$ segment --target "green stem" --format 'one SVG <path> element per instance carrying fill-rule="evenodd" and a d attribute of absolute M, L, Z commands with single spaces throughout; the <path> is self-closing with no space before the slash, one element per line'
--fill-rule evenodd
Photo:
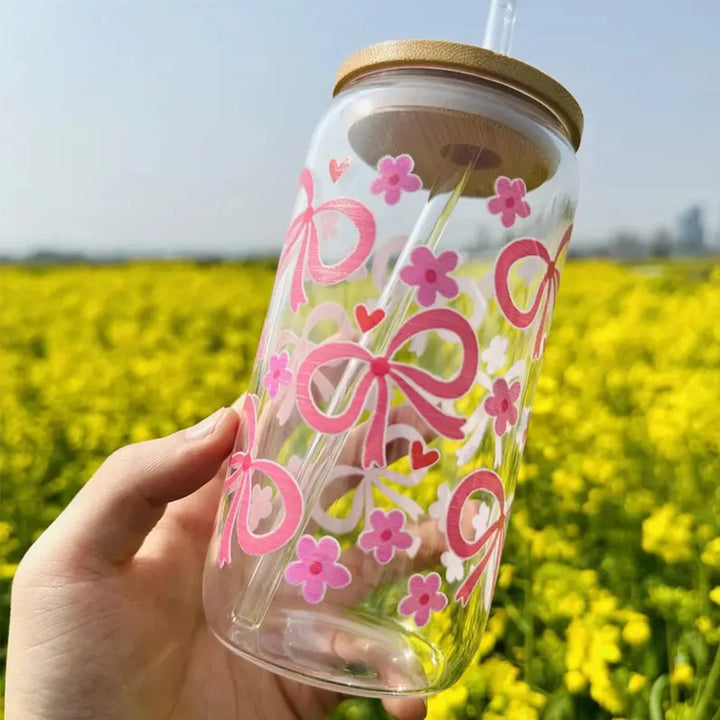
<path fill-rule="evenodd" d="M 507 601 L 503 603 L 503 608 L 507 613 L 508 619 L 516 624 L 516 626 L 520 629 L 524 636 L 528 629 L 528 624 L 524 615 L 525 606 L 523 606 L 523 612 L 512 603 Z"/>
<path fill-rule="evenodd" d="M 698 562 L 697 566 L 698 568 L 698 590 L 701 597 L 705 598 L 705 605 L 708 605 L 708 593 L 710 589 L 707 569 L 702 562 Z"/>
<path fill-rule="evenodd" d="M 651 720 L 664 720 L 664 714 L 662 704 L 662 696 L 669 683 L 669 679 L 667 675 L 662 675 L 654 683 L 651 689 L 649 703 L 649 711 Z"/>
<path fill-rule="evenodd" d="M 706 713 L 714 692 L 720 682 L 720 646 L 718 646 L 710 671 L 705 683 L 703 690 L 698 699 L 693 713 L 695 720 L 704 720 Z"/>
<path fill-rule="evenodd" d="M 672 650 L 670 636 L 670 629 L 668 623 L 665 624 L 666 638 L 666 642 L 668 658 L 668 663 L 669 675 L 671 676 L 674 670 L 675 659 Z M 670 683 L 670 695 L 671 703 L 674 707 L 678 702 L 678 696 L 676 684 Z"/>

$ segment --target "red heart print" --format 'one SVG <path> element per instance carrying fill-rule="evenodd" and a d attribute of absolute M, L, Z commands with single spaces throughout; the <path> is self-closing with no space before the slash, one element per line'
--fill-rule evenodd
<path fill-rule="evenodd" d="M 330 160 L 329 166 L 329 170 L 332 182 L 335 183 L 341 178 L 350 166 L 350 158 L 348 156 L 339 162 L 334 158 Z"/>
<path fill-rule="evenodd" d="M 417 470 L 431 466 L 435 464 L 439 460 L 440 454 L 437 449 L 431 449 L 426 452 L 423 443 L 416 440 L 411 445 L 411 466 L 413 470 Z"/>
<path fill-rule="evenodd" d="M 358 304 L 354 310 L 355 315 L 358 325 L 363 332 L 367 332 L 375 327 L 382 322 L 385 317 L 385 311 L 381 309 L 376 309 L 370 314 L 364 304 Z"/>

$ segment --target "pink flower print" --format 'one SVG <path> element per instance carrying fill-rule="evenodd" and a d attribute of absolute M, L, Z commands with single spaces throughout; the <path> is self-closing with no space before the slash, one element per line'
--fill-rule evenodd
<path fill-rule="evenodd" d="M 414 192 L 422 188 L 422 182 L 419 176 L 412 173 L 414 162 L 410 155 L 402 154 L 395 158 L 389 155 L 381 158 L 376 168 L 381 176 L 374 180 L 370 188 L 372 193 L 377 195 L 385 192 L 385 202 L 390 205 L 394 205 L 399 202 L 402 191 Z"/>
<path fill-rule="evenodd" d="M 250 506 L 248 517 L 248 528 L 252 533 L 256 530 L 262 520 L 270 516 L 272 512 L 272 501 L 273 493 L 272 488 L 258 485 L 253 485 L 251 492 Z"/>
<path fill-rule="evenodd" d="M 279 354 L 273 354 L 270 359 L 270 367 L 263 379 L 263 384 L 272 399 L 276 397 L 281 385 L 289 385 L 292 380 L 292 371 L 288 368 L 289 356 L 285 351 Z"/>
<path fill-rule="evenodd" d="M 416 573 L 410 577 L 408 585 L 409 594 L 401 600 L 398 609 L 401 615 L 414 616 L 414 620 L 418 628 L 426 625 L 432 612 L 442 611 L 447 605 L 448 601 L 446 595 L 439 591 L 441 580 L 439 573 L 433 572 L 425 576 Z"/>
<path fill-rule="evenodd" d="M 454 270 L 458 263 L 458 254 L 452 251 L 446 251 L 435 257 L 432 251 L 423 245 L 413 250 L 411 254 L 411 264 L 404 267 L 400 272 L 400 277 L 405 284 L 417 286 L 417 302 L 424 307 L 429 307 L 435 302 L 437 294 L 447 298 L 453 298 L 457 296 L 459 291 L 458 284 L 448 273 Z"/>
<path fill-rule="evenodd" d="M 503 436 L 508 427 L 516 424 L 518 419 L 518 412 L 515 404 L 520 394 L 521 383 L 515 380 L 510 387 L 504 377 L 494 381 L 492 395 L 486 398 L 483 406 L 488 415 L 495 417 L 494 426 L 496 435 Z"/>
<path fill-rule="evenodd" d="M 501 215 L 501 221 L 504 227 L 509 228 L 515 223 L 516 217 L 527 218 L 531 212 L 530 206 L 524 199 L 526 192 L 526 186 L 522 179 L 511 180 L 506 177 L 502 176 L 496 179 L 495 188 L 496 195 L 488 201 L 488 209 L 491 214 Z"/>
<path fill-rule="evenodd" d="M 308 603 L 315 604 L 320 603 L 324 598 L 327 587 L 337 589 L 346 587 L 350 584 L 352 577 L 350 571 L 338 561 L 341 552 L 341 548 L 337 540 L 330 536 L 325 536 L 316 541 L 311 535 L 303 535 L 298 542 L 296 552 L 299 559 L 288 566 L 285 571 L 285 580 L 292 585 L 302 585 L 302 593 L 304 598 Z"/>
<path fill-rule="evenodd" d="M 400 550 L 408 550 L 413 544 L 413 539 L 411 535 L 404 531 L 405 517 L 401 510 L 394 509 L 387 513 L 379 508 L 371 512 L 368 519 L 372 529 L 363 531 L 358 540 L 358 544 L 366 553 L 373 552 L 375 559 L 382 564 L 387 564 L 394 556 L 396 548 Z"/>

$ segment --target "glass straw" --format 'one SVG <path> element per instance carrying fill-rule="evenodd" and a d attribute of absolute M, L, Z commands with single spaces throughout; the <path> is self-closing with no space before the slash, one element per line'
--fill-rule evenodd
<path fill-rule="evenodd" d="M 491 0 L 490 8 L 482 47 L 504 55 L 509 54 L 516 17 L 517 0 Z"/>
<path fill-rule="evenodd" d="M 387 309 L 393 306 L 392 299 L 400 284 L 399 272 L 409 261 L 410 254 L 416 247 L 425 246 L 433 250 L 437 248 L 453 210 L 460 199 L 482 150 L 478 148 L 462 166 L 451 161 L 452 153 L 448 153 L 430 193 L 428 200 L 404 246 L 377 306 Z M 233 611 L 234 621 L 257 628 L 262 622 L 282 580 L 284 569 L 291 560 L 295 550 L 295 542 L 291 542 L 271 555 L 259 557 L 246 586 L 241 592 Z M 306 524 L 311 521 L 311 510 L 325 484 L 326 479 L 334 467 L 351 431 L 334 436 L 316 435 L 295 478 L 305 498 L 306 514 L 296 536 L 300 535 Z M 382 354 L 404 320 L 414 294 L 414 290 L 403 292 L 378 333 L 365 333 L 358 343 L 375 355 Z M 346 367 L 330 402 L 327 412 L 331 414 L 343 403 L 359 378 L 362 364 L 354 359 Z"/>

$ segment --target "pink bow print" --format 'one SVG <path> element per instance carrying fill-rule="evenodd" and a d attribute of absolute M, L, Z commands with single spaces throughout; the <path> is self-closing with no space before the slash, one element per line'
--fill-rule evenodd
<path fill-rule="evenodd" d="M 444 309 L 434 309 L 418 313 L 407 321 L 391 340 L 385 355 L 375 356 L 359 344 L 347 341 L 324 344 L 314 349 L 307 357 L 299 369 L 297 380 L 297 398 L 299 411 L 312 428 L 322 433 L 337 434 L 349 430 L 360 417 L 372 387 L 377 387 L 377 399 L 363 447 L 362 468 L 368 468 L 374 463 L 380 467 L 386 466 L 386 428 L 388 424 L 390 380 L 397 386 L 417 412 L 436 432 L 445 437 L 458 440 L 464 438 L 462 427 L 465 419 L 444 413 L 426 398 L 455 400 L 463 396 L 472 386 L 477 368 L 479 351 L 477 338 L 467 320 L 454 310 Z M 418 333 L 443 329 L 448 330 L 458 337 L 463 349 L 463 357 L 460 370 L 452 380 L 443 380 L 421 369 L 392 360 L 393 355 L 410 339 Z M 313 375 L 320 367 L 337 360 L 360 360 L 368 366 L 360 378 L 353 393 L 348 409 L 335 416 L 326 415 L 316 406 L 311 390 Z"/>
<path fill-rule="evenodd" d="M 247 450 L 236 452 L 231 456 L 229 466 L 230 473 L 223 487 L 223 496 L 233 495 L 229 511 L 223 526 L 218 557 L 219 568 L 231 562 L 231 551 L 232 529 L 236 527 L 237 541 L 243 551 L 254 556 L 265 555 L 285 545 L 297 531 L 303 512 L 303 497 L 294 479 L 284 468 L 273 461 L 255 458 L 257 421 L 255 399 L 253 395 L 247 395 L 244 402 L 242 416 L 248 435 Z M 262 473 L 272 480 L 284 505 L 284 513 L 280 523 L 275 529 L 257 536 L 251 529 L 251 481 L 254 470 Z"/>
<path fill-rule="evenodd" d="M 299 336 L 291 330 L 287 329 L 282 330 L 275 341 L 275 346 L 290 352 L 290 369 L 295 377 L 299 366 L 307 355 L 317 345 L 309 339 L 317 326 L 328 321 L 333 322 L 337 327 L 337 337 L 343 340 L 352 336 L 352 326 L 343 307 L 336 303 L 328 301 L 316 306 L 310 313 Z M 295 409 L 295 394 L 294 389 L 291 385 L 286 387 L 277 404 L 277 420 L 279 425 L 283 427 L 287 423 Z M 324 374 L 318 373 L 314 379 L 315 387 L 320 396 L 325 400 L 329 397 L 333 389 L 333 384 Z"/>
<path fill-rule="evenodd" d="M 560 257 L 570 241 L 572 226 L 569 226 L 562 239 L 554 258 L 550 258 L 548 251 L 540 241 L 529 238 L 516 240 L 508 244 L 501 252 L 495 265 L 495 290 L 498 303 L 503 313 L 512 325 L 521 329 L 529 327 L 535 319 L 542 304 L 542 314 L 532 353 L 533 359 L 541 356 L 545 325 L 552 311 L 557 295 L 560 278 L 560 273 L 557 267 Z M 526 311 L 518 308 L 512 298 L 509 287 L 509 274 L 512 267 L 516 262 L 529 257 L 538 257 L 546 263 L 547 268 L 530 308 Z"/>
<path fill-rule="evenodd" d="M 448 544 L 452 552 L 463 560 L 470 558 L 487 546 L 481 560 L 461 586 L 455 595 L 455 600 L 466 606 L 470 596 L 486 567 L 493 559 L 494 571 L 490 590 L 487 594 L 490 598 L 499 573 L 500 557 L 504 544 L 507 526 L 507 519 L 510 507 L 506 507 L 504 487 L 498 475 L 491 470 L 482 469 L 472 473 L 462 480 L 451 496 L 448 507 L 446 524 Z M 492 495 L 499 507 L 499 516 L 477 540 L 471 543 L 467 542 L 463 536 L 461 526 L 462 508 L 471 495 L 478 491 L 484 491 Z"/>
<path fill-rule="evenodd" d="M 298 308 L 308 302 L 304 287 L 306 264 L 310 278 L 321 285 L 332 285 L 340 282 L 357 271 L 365 262 L 370 254 L 375 240 L 376 228 L 374 217 L 366 207 L 357 201 L 347 198 L 337 198 L 313 207 L 314 187 L 312 175 L 308 169 L 303 169 L 300 178 L 300 184 L 307 195 L 307 207 L 292 222 L 285 236 L 285 244 L 279 263 L 280 270 L 287 265 L 294 249 L 298 246 L 291 286 L 290 303 L 293 312 L 297 312 Z M 354 250 L 346 257 L 334 265 L 325 265 L 320 256 L 316 218 L 320 213 L 333 211 L 346 216 L 358 231 L 358 243 Z"/>

